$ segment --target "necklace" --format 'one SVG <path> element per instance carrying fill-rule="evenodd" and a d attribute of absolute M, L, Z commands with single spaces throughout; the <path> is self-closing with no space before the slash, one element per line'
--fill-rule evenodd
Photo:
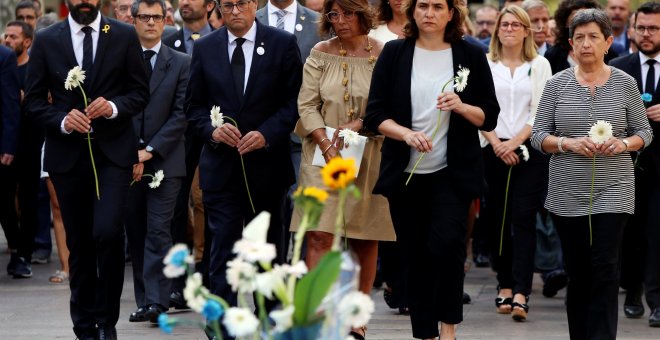
<path fill-rule="evenodd" d="M 357 107 L 355 107 L 353 98 L 351 94 L 353 88 L 349 86 L 349 69 L 347 61 L 342 61 L 341 66 L 343 73 L 342 85 L 345 89 L 343 98 L 348 107 L 346 114 L 350 119 L 359 118 L 359 113 Z M 373 55 L 372 51 L 373 47 L 370 40 L 368 36 L 365 36 L 366 40 L 366 45 L 364 48 L 365 51 L 369 52 L 369 56 L 368 60 L 369 64 L 373 64 L 376 59 Z M 348 51 L 344 48 L 342 42 L 338 37 L 340 46 L 339 53 L 340 57 L 345 57 L 348 55 Z M 353 57 L 357 56 L 354 53 L 352 56 Z"/>

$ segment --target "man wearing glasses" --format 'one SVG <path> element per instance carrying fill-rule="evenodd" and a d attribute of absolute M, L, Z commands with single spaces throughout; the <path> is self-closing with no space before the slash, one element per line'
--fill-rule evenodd
<path fill-rule="evenodd" d="M 647 302 L 650 309 L 649 323 L 650 327 L 660 327 L 660 246 L 660 213 L 657 208 L 660 204 L 660 152 L 660 144 L 655 140 L 644 151 L 637 154 L 635 174 L 636 188 L 636 205 L 635 214 L 624 236 L 624 248 L 626 243 L 633 243 L 636 249 L 645 249 L 646 257 L 643 251 L 630 255 L 634 260 L 623 263 L 622 271 L 626 271 L 627 289 L 624 305 L 624 314 L 630 318 L 639 318 L 645 313 L 641 299 L 642 293 L 642 279 Z M 646 107 L 646 112 L 655 136 L 660 135 L 660 92 L 658 86 L 660 75 L 660 3 L 652 1 L 643 4 L 639 7 L 635 16 L 635 31 L 633 43 L 637 46 L 638 52 L 614 59 L 609 63 L 635 78 Z"/>
<path fill-rule="evenodd" d="M 235 305 L 236 298 L 225 278 L 226 263 L 233 257 L 231 252 L 234 242 L 240 238 L 243 226 L 263 210 L 271 213 L 268 242 L 275 244 L 278 250 L 277 262 L 284 259 L 282 244 L 285 233 L 281 221 L 281 206 L 288 188 L 294 181 L 294 172 L 290 160 L 289 135 L 297 120 L 297 98 L 302 78 L 302 63 L 295 36 L 283 30 L 264 25 L 255 20 L 257 5 L 255 1 L 237 0 L 221 0 L 220 5 L 225 26 L 198 40 L 194 46 L 189 84 L 186 96 L 186 114 L 190 125 L 205 142 L 200 160 L 200 184 L 212 239 L 210 254 L 210 290 Z M 237 127 L 228 121 L 217 127 L 211 126 L 210 113 L 212 106 L 219 106 L 223 114 L 236 120 Z M 245 164 L 245 173 L 255 211 L 251 206 L 241 165 L 241 154 Z"/>
<path fill-rule="evenodd" d="M 168 310 L 171 290 L 171 280 L 164 277 L 163 270 L 163 259 L 173 243 L 170 228 L 177 196 L 186 173 L 185 162 L 184 134 L 186 127 L 183 105 L 188 79 L 190 56 L 176 51 L 160 43 L 165 24 L 166 6 L 163 0 L 137 0 L 132 4 L 131 13 L 142 46 L 145 69 L 150 80 L 150 100 L 143 112 L 133 117 L 133 126 L 139 142 L 138 163 L 133 166 L 133 178 L 136 182 L 129 189 L 126 222 L 126 230 L 132 261 L 134 293 L 138 309 L 130 315 L 129 321 L 134 322 L 149 321 L 156 324 L 158 316 Z M 165 177 L 158 188 L 150 189 L 148 177 L 141 181 L 141 177 L 146 174 L 153 175 L 159 170 L 163 171 Z"/>
<path fill-rule="evenodd" d="M 114 9 L 115 13 L 115 18 L 118 20 L 131 25 L 133 24 L 133 18 L 131 15 L 131 5 L 133 4 L 133 0 L 117 0 L 117 7 Z"/>

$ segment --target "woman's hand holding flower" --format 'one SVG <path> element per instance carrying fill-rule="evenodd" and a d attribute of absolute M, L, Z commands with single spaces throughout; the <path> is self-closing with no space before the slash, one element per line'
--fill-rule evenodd
<path fill-rule="evenodd" d="M 598 153 L 599 153 L 605 156 L 610 156 L 619 154 L 624 152 L 627 148 L 625 144 L 619 139 L 614 137 L 610 137 L 606 142 L 598 146 Z"/>
<path fill-rule="evenodd" d="M 448 112 L 456 110 L 463 104 L 460 98 L 456 93 L 452 92 L 443 92 L 438 96 L 437 101 L 437 109 Z"/>
<path fill-rule="evenodd" d="M 215 129 L 212 134 L 213 141 L 224 143 L 234 148 L 240 141 L 242 136 L 238 128 L 231 124 L 225 123 Z"/>
<path fill-rule="evenodd" d="M 565 138 L 564 143 L 564 149 L 575 153 L 583 155 L 586 157 L 592 158 L 598 150 L 598 145 L 589 137 L 581 137 L 579 138 Z"/>
<path fill-rule="evenodd" d="M 340 124 L 335 131 L 331 142 L 335 145 L 338 150 L 343 149 L 344 145 L 343 139 L 338 136 L 340 131 L 344 129 L 349 129 L 353 131 L 360 131 L 363 127 L 363 123 L 360 119 L 356 119 L 343 124 Z"/>
<path fill-rule="evenodd" d="M 432 151 L 432 142 L 430 138 L 420 131 L 414 131 L 410 130 L 403 134 L 402 138 L 410 147 L 414 148 L 419 152 L 428 152 Z"/>

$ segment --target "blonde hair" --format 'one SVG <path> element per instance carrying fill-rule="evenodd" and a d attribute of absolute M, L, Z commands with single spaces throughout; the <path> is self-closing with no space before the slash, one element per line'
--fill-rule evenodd
<path fill-rule="evenodd" d="M 505 14 L 510 14 L 517 18 L 522 23 L 524 30 L 529 32 L 528 36 L 524 38 L 523 44 L 522 57 L 524 61 L 531 61 L 538 55 L 533 37 L 533 33 L 530 29 L 531 25 L 530 19 L 526 11 L 520 7 L 514 5 L 510 5 L 502 9 L 496 21 L 495 31 L 491 39 L 489 49 L 488 58 L 492 61 L 500 61 L 502 54 L 502 45 L 499 36 L 499 29 L 502 19 Z"/>

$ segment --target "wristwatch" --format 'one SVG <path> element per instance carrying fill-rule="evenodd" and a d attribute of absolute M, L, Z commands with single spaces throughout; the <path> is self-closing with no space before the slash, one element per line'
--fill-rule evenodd
<path fill-rule="evenodd" d="M 621 141 L 623 142 L 625 146 L 625 150 L 622 152 L 627 152 L 629 149 L 629 141 L 626 139 L 622 139 Z"/>
<path fill-rule="evenodd" d="M 152 146 L 148 145 L 147 145 L 145 149 L 146 152 L 152 153 L 153 151 L 154 150 Z"/>

